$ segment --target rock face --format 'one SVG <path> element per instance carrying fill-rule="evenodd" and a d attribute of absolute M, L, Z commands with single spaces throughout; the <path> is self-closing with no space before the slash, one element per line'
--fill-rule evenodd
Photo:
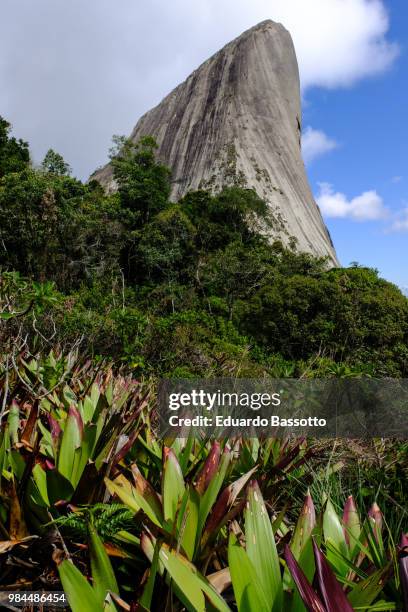
<path fill-rule="evenodd" d="M 191 190 L 208 189 L 216 191 L 226 184 L 252 188 L 269 204 L 273 217 L 273 236 L 288 244 L 291 237 L 296 238 L 298 249 L 320 256 L 329 256 L 332 265 L 338 265 L 336 254 L 329 234 L 310 190 L 301 154 L 301 110 L 298 66 L 291 36 L 282 25 L 267 20 L 245 32 L 204 63 L 158 105 L 139 120 L 131 135 L 131 139 L 136 142 L 144 135 L 153 135 L 159 144 L 158 157 L 172 169 L 172 199 L 177 200 Z M 109 165 L 92 175 L 109 190 L 116 189 Z"/>

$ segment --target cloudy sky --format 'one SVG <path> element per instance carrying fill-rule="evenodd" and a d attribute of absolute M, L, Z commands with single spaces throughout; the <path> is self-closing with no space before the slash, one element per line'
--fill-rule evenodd
<path fill-rule="evenodd" d="M 293 36 L 301 72 L 304 122 L 303 149 L 311 184 L 331 232 L 341 261 L 345 265 L 355 261 L 378 268 L 385 277 L 401 285 L 408 286 L 408 171 L 408 124 L 406 116 L 408 105 L 408 8 L 405 0 L 224 0 L 148 0 L 5 0 L 1 1 L 0 71 L 0 113 L 13 123 L 15 134 L 30 141 L 34 160 L 39 162 L 49 146 L 61 152 L 80 178 L 85 178 L 98 166 L 105 162 L 113 134 L 128 134 L 141 114 L 155 104 L 213 52 L 247 28 L 266 18 L 282 22 Z"/>

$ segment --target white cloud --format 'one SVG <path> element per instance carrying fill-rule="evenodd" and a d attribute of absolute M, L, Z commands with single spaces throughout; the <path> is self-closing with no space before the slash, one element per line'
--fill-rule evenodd
<path fill-rule="evenodd" d="M 316 200 L 324 216 L 335 218 L 349 218 L 358 221 L 370 221 L 383 219 L 387 216 L 388 211 L 384 205 L 383 200 L 375 190 L 367 191 L 349 200 L 346 195 L 340 192 L 335 192 L 331 184 L 327 183 L 319 183 L 319 194 L 317 195 Z"/>
<path fill-rule="evenodd" d="M 398 55 L 398 45 L 387 38 L 389 27 L 389 19 L 385 3 L 381 0 L 253 0 L 205 0 L 200 3 L 207 7 L 206 24 L 212 26 L 212 35 L 205 29 L 205 35 L 211 45 L 217 41 L 218 46 L 229 37 L 235 36 L 247 27 L 264 19 L 271 19 L 281 22 L 292 34 L 298 58 L 302 87 L 320 86 L 330 88 L 349 86 L 363 78 L 379 74 L 388 69 Z M 187 8 L 188 0 L 179 0 L 187 15 L 192 11 Z"/>
<path fill-rule="evenodd" d="M 330 138 L 321 130 L 316 130 L 309 126 L 304 131 L 302 135 L 302 152 L 305 163 L 308 164 L 317 158 L 329 152 L 338 147 L 338 143 L 334 140 Z"/>
<path fill-rule="evenodd" d="M 400 183 L 403 179 L 403 177 L 398 175 L 393 177 L 392 176 L 391 182 L 395 184 Z"/>
<path fill-rule="evenodd" d="M 394 232 L 408 232 L 408 207 L 399 213 L 398 213 L 394 221 L 389 229 L 389 231 Z"/>
<path fill-rule="evenodd" d="M 317 85 L 329 88 L 351 85 L 362 78 L 378 74 L 389 68 L 398 54 L 398 45 L 387 40 L 386 36 L 389 26 L 389 19 L 383 2 L 379 0 L 313 0 L 306 2 L 302 0 L 291 1 L 283 0 L 278 2 L 287 26 L 293 36 L 298 55 L 303 88 Z"/>
<path fill-rule="evenodd" d="M 231 39 L 261 20 L 270 19 L 281 22 L 292 33 L 297 53 L 303 90 L 315 85 L 330 88 L 351 85 L 362 78 L 378 74 L 390 67 L 398 52 L 397 46 L 388 39 L 389 22 L 384 0 L 200 0 L 196 3 L 189 0 L 153 0 L 144 3 L 133 0 L 72 0 L 64 2 L 53 0 L 1 0 L 0 75 L 0 112 L 15 125 L 15 133 L 31 141 L 35 159 L 39 160 L 50 146 L 60 151 L 79 174 L 85 176 L 105 159 L 113 133 L 129 133 L 141 114 L 155 104 L 204 60 Z"/>

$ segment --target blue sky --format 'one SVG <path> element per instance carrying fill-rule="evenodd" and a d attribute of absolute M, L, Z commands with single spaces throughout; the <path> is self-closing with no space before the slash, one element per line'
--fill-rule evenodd
<path fill-rule="evenodd" d="M 367 191 L 376 191 L 387 210 L 382 218 L 368 221 L 356 220 L 349 216 L 344 218 L 324 216 L 341 262 L 345 266 L 354 261 L 379 269 L 381 275 L 399 285 L 408 286 L 408 224 L 402 213 L 408 206 L 408 9 L 407 0 L 393 0 L 387 3 L 390 16 L 389 39 L 397 41 L 400 48 L 398 57 L 385 73 L 361 81 L 348 88 L 329 90 L 312 87 L 305 92 L 304 125 L 323 131 L 330 139 L 339 143 L 336 148 L 307 164 L 309 178 L 314 192 L 318 196 L 320 192 L 319 183 L 330 183 L 334 191 L 344 193 L 349 201 Z"/>
<path fill-rule="evenodd" d="M 15 134 L 29 140 L 34 162 L 39 163 L 50 146 L 62 153 L 78 177 L 86 179 L 97 166 L 105 163 L 113 134 L 129 134 L 139 117 L 158 102 L 208 57 L 244 30 L 265 19 L 282 22 L 292 35 L 300 67 L 303 101 L 304 151 L 311 185 L 331 233 L 341 264 L 346 265 L 353 261 L 378 268 L 383 277 L 408 288 L 408 171 L 406 161 L 408 157 L 408 8 L 406 0 L 222 0 L 152 0 L 143 4 L 132 0 L 69 0 L 2 0 L 2 33 L 0 39 L 0 113 L 13 123 Z"/>

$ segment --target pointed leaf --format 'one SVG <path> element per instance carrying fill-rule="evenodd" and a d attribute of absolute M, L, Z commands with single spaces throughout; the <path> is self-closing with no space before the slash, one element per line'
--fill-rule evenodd
<path fill-rule="evenodd" d="M 82 419 L 77 409 L 74 406 L 70 406 L 69 411 L 61 441 L 61 444 L 58 455 L 57 467 L 59 472 L 70 481 L 71 481 L 72 472 L 75 458 L 75 450 L 81 446 L 83 429 Z"/>
<path fill-rule="evenodd" d="M 368 516 L 373 519 L 374 531 L 374 535 L 377 542 L 382 539 L 383 517 L 382 513 L 377 503 L 375 501 L 368 512 Z"/>
<path fill-rule="evenodd" d="M 300 514 L 291 540 L 290 547 L 292 553 L 296 560 L 299 560 L 301 553 L 311 536 L 316 524 L 316 516 L 313 501 L 309 492 L 308 492 Z"/>
<path fill-rule="evenodd" d="M 174 521 L 179 507 L 185 491 L 185 486 L 182 472 L 176 456 L 173 450 L 166 447 L 164 447 L 163 452 L 164 462 L 163 469 L 162 490 L 164 519 L 167 520 Z"/>
<path fill-rule="evenodd" d="M 18 433 L 20 422 L 19 406 L 13 399 L 13 401 L 9 410 L 8 419 L 8 423 L 10 439 L 12 445 L 19 443 Z"/>
<path fill-rule="evenodd" d="M 338 574 L 344 577 L 347 575 L 348 567 L 341 557 L 349 558 L 349 553 L 342 524 L 329 498 L 327 501 L 323 517 L 323 533 L 326 544 L 330 543 L 335 550 L 334 553 L 331 549 L 327 553 L 327 557 L 331 564 L 335 567 Z M 337 550 L 339 554 L 335 554 Z"/>
<path fill-rule="evenodd" d="M 96 425 L 88 424 L 85 429 L 80 447 L 75 450 L 74 459 L 74 463 L 71 476 L 71 481 L 74 488 L 76 488 L 87 465 L 92 456 L 92 453 L 95 446 L 97 429 L 96 431 Z"/>
<path fill-rule="evenodd" d="M 348 593 L 347 597 L 353 608 L 362 608 L 370 606 L 383 589 L 391 570 L 391 564 L 389 563 L 385 568 L 378 570 L 365 579 L 358 582 L 354 588 Z"/>
<path fill-rule="evenodd" d="M 217 471 L 219 464 L 221 453 L 220 444 L 218 441 L 214 441 L 214 442 L 209 453 L 201 471 L 196 479 L 195 487 L 200 496 L 202 496 L 208 487 L 210 483 Z"/>
<path fill-rule="evenodd" d="M 166 569 L 173 582 L 173 587 L 177 595 L 190 612 L 203 611 L 206 609 L 205 600 L 209 601 L 213 609 L 223 612 L 231 612 L 225 601 L 206 579 L 197 570 L 193 564 L 189 562 L 186 558 L 166 544 L 162 544 L 160 548 L 158 570 L 162 575 Z M 153 538 L 142 533 L 141 546 L 148 559 L 153 560 L 155 542 Z"/>
<path fill-rule="evenodd" d="M 224 520 L 237 497 L 244 487 L 252 475 L 257 469 L 257 467 L 255 467 L 235 481 L 229 485 L 223 490 L 211 512 L 204 531 L 203 540 L 205 542 L 211 534 L 215 534 L 224 522 Z"/>
<path fill-rule="evenodd" d="M 79 570 L 75 567 L 71 561 L 65 560 L 59 565 L 58 569 L 63 589 L 66 595 L 71 608 L 73 612 L 95 612 L 102 611 L 102 607 L 94 591 L 86 579 Z"/>
<path fill-rule="evenodd" d="M 235 598 L 239 612 L 246 612 L 247 610 L 262 611 L 271 609 L 267 601 L 254 566 L 243 548 L 237 541 L 235 536 L 232 532 L 229 539 L 228 554 L 228 561 Z"/>
<path fill-rule="evenodd" d="M 163 518 L 162 514 L 156 514 L 156 509 L 151 506 L 148 500 L 143 497 L 136 488 L 131 485 L 123 476 L 120 476 L 113 481 L 105 478 L 105 483 L 107 488 L 111 494 L 115 494 L 120 498 L 123 503 L 136 513 L 142 509 L 151 521 L 156 525 L 160 527 L 162 526 Z"/>
<path fill-rule="evenodd" d="M 245 524 L 246 550 L 249 558 L 254 566 L 257 575 L 268 603 L 269 609 L 280 610 L 282 606 L 282 583 L 279 559 L 277 552 L 274 536 L 270 520 L 258 485 L 256 481 L 252 481 L 249 486 L 247 504 L 245 512 Z"/>
<path fill-rule="evenodd" d="M 326 559 L 323 554 L 317 546 L 315 542 L 313 542 L 313 546 L 316 566 L 317 581 L 320 595 L 327 609 L 327 612 L 339 612 L 340 609 L 343 612 L 353 612 L 353 609 L 348 601 L 346 596 L 340 584 L 337 580 Z"/>
<path fill-rule="evenodd" d="M 163 516 L 162 505 L 158 495 L 154 489 L 150 484 L 143 476 L 136 464 L 132 464 L 131 468 L 134 482 L 137 490 L 151 508 L 157 518 L 158 517 L 162 521 Z"/>
<path fill-rule="evenodd" d="M 154 548 L 154 552 L 151 566 L 148 579 L 139 602 L 146 610 L 150 610 L 154 591 L 155 580 L 158 569 L 160 546 L 160 544 L 158 540 Z"/>
<path fill-rule="evenodd" d="M 204 527 L 208 516 L 217 498 L 225 478 L 231 459 L 231 450 L 226 446 L 221 457 L 218 470 L 211 480 L 204 494 L 200 500 L 199 519 L 197 529 L 197 538 L 200 539 Z"/>
<path fill-rule="evenodd" d="M 108 592 L 111 591 L 116 594 L 119 594 L 119 590 L 113 570 L 112 566 L 104 546 L 98 534 L 93 525 L 89 525 L 89 540 L 90 550 L 91 570 L 95 594 L 101 605 L 103 602 Z"/>
<path fill-rule="evenodd" d="M 356 547 L 356 543 L 359 541 L 361 530 L 361 526 L 358 511 L 354 501 L 353 496 L 349 496 L 345 504 L 343 515 L 343 523 L 345 528 L 344 530 L 346 542 L 352 557 Z"/>
<path fill-rule="evenodd" d="M 178 543 L 190 561 L 193 559 L 197 535 L 197 530 L 199 511 L 199 497 L 197 492 L 194 488 L 190 487 L 185 493 L 178 516 Z"/>
<path fill-rule="evenodd" d="M 286 545 L 284 554 L 288 569 L 295 583 L 302 601 L 310 612 L 327 612 L 325 607 L 311 586 L 302 570 L 297 562 L 288 545 Z"/>

